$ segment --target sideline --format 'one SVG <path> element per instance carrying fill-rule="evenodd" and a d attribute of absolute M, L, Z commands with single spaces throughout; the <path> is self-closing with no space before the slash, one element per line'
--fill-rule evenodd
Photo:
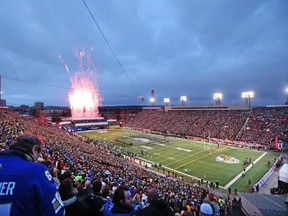
<path fill-rule="evenodd" d="M 222 187 L 226 190 L 240 178 L 242 177 L 242 172 L 240 173 L 226 185 L 224 187 Z M 268 153 L 266 152 L 265 152 L 260 156 L 253 162 L 254 164 L 254 165 Z M 252 166 L 252 164 L 251 163 L 247 166 L 246 171 L 248 171 Z"/>

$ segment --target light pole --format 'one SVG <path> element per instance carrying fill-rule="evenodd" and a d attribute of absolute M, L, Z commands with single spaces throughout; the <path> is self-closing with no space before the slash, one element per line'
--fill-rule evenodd
<path fill-rule="evenodd" d="M 217 105 L 221 105 L 220 104 L 221 101 L 223 96 L 222 93 L 214 93 L 213 98 L 215 100 L 215 104 Z"/>
<path fill-rule="evenodd" d="M 186 96 L 182 96 L 181 95 L 180 100 L 182 104 L 182 106 L 185 106 L 186 105 L 187 97 Z"/>
<path fill-rule="evenodd" d="M 151 106 L 154 106 L 155 100 L 155 93 L 153 89 L 152 88 L 151 93 L 150 102 Z"/>
<path fill-rule="evenodd" d="M 251 99 L 255 98 L 254 97 L 254 92 L 253 91 L 249 91 L 247 92 L 242 92 L 242 98 L 245 99 L 246 104 L 249 108 L 250 110 L 251 108 Z"/>

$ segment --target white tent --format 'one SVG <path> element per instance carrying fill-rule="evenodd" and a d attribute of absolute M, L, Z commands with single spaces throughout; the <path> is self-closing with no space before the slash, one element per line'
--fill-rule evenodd
<path fill-rule="evenodd" d="M 285 163 L 280 169 L 279 172 L 279 181 L 281 181 L 287 183 L 288 183 L 288 164 Z"/>

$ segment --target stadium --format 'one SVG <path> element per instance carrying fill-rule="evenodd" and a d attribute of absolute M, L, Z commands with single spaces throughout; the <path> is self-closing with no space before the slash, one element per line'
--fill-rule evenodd
<path fill-rule="evenodd" d="M 207 193 L 207 196 L 224 197 L 227 202 L 225 211 L 228 215 L 241 214 L 250 214 L 249 211 L 263 212 L 288 210 L 278 208 L 273 194 L 277 193 L 277 198 L 282 197 L 282 201 L 277 202 L 284 202 L 287 192 L 287 182 L 284 175 L 283 181 L 273 181 L 274 186 L 269 185 L 267 196 L 273 201 L 269 202 L 269 210 L 259 208 L 253 201 L 256 194 L 263 197 L 260 193 L 271 176 L 280 175 L 279 171 L 287 158 L 287 146 L 288 110 L 287 106 L 257 107 L 250 109 L 239 109 L 232 106 L 218 107 L 214 106 L 170 107 L 138 107 L 136 111 L 128 106 L 125 114 L 117 115 L 124 107 L 99 108 L 99 113 L 103 116 L 92 119 L 77 119 L 69 121 L 65 119 L 62 124 L 51 124 L 42 121 L 32 116 L 23 116 L 7 108 L 1 108 L 1 150 L 7 149 L 7 140 L 12 140 L 18 133 L 29 133 L 38 134 L 44 137 L 46 147 L 43 159 L 52 160 L 56 166 L 62 161 L 64 165 L 61 169 L 69 169 L 77 176 L 83 176 L 83 180 L 88 175 L 92 175 L 100 172 L 104 182 L 109 183 L 108 179 L 112 178 L 111 183 L 123 178 L 129 179 L 130 185 L 136 185 L 136 182 L 150 179 L 161 188 L 164 196 L 166 190 L 163 184 L 181 184 L 182 191 L 189 184 L 200 193 Z M 199 199 L 196 195 L 192 196 L 184 190 L 183 200 Z M 102 127 L 95 130 L 98 125 Z M 145 189 L 142 185 L 138 188 Z M 239 198 L 243 199 L 239 202 Z"/>
<path fill-rule="evenodd" d="M 44 102 L 38 102 L 31 108 L 25 105 L 18 107 L 6 107 L 6 100 L 1 100 L 0 116 L 1 136 L 0 150 L 6 153 L 19 135 L 24 134 L 36 135 L 43 140 L 45 146 L 37 162 L 45 164 L 50 170 L 49 174 L 55 178 L 55 183 L 59 182 L 60 197 L 64 200 L 72 194 L 76 200 L 82 200 L 83 208 L 91 197 L 92 186 L 97 180 L 101 185 L 101 193 L 92 194 L 103 197 L 106 206 L 119 188 L 126 187 L 131 194 L 132 215 L 142 214 L 147 208 L 147 197 L 152 189 L 157 189 L 157 196 L 176 216 L 183 213 L 198 215 L 202 205 L 207 203 L 214 215 L 270 215 L 275 212 L 279 215 L 287 215 L 288 171 L 287 163 L 288 157 L 288 105 L 262 106 L 252 106 L 251 101 L 255 95 L 252 91 L 242 93 L 245 104 L 224 105 L 220 103 L 222 98 L 222 93 L 214 93 L 215 105 L 187 105 L 187 96 L 181 96 L 181 106 L 171 105 L 169 98 L 164 98 L 165 107 L 155 103 L 155 91 L 151 90 L 150 106 L 100 106 L 101 98 L 95 80 L 90 77 L 92 65 L 85 66 L 85 52 L 81 50 L 81 73 L 76 73 L 70 77 L 72 86 L 68 96 L 71 107 L 44 107 Z M 73 187 L 68 195 L 61 188 L 65 187 L 65 180 L 70 181 Z M 85 210 L 92 212 L 93 205 Z M 144 97 L 140 97 L 138 102 L 143 102 Z M 146 197 L 144 202 L 141 197 Z"/>
<path fill-rule="evenodd" d="M 0 69 L 0 216 L 65 216 L 256 216 L 288 216 L 288 54 L 287 1 L 218 1 L 94 1 L 90 0 L 74 1 L 32 1 L 0 1 L 0 16 L 2 20 Z"/>
<path fill-rule="evenodd" d="M 150 105 L 142 106 L 99 106 L 101 97 L 93 81 L 85 70 L 71 78 L 72 87 L 69 93 L 70 107 L 44 107 L 44 103 L 36 102 L 34 107 L 23 106 L 17 107 L 7 107 L 5 100 L 0 99 L 1 152 L 7 150 L 19 134 L 35 134 L 46 143 L 38 163 L 50 164 L 56 169 L 50 174 L 63 185 L 68 174 L 73 181 L 73 187 L 78 191 L 74 196 L 83 201 L 88 198 L 87 187 L 96 180 L 102 182 L 104 194 L 97 194 L 106 198 L 112 197 L 116 187 L 122 185 L 129 187 L 133 200 L 133 208 L 141 213 L 145 206 L 139 197 L 146 196 L 151 188 L 157 188 L 160 197 L 175 213 L 192 212 L 197 216 L 203 203 L 208 203 L 216 215 L 270 215 L 275 212 L 279 215 L 287 215 L 288 171 L 287 167 L 288 153 L 288 105 L 262 106 L 251 106 L 254 92 L 243 92 L 242 96 L 246 104 L 221 105 L 222 93 L 214 93 L 215 105 L 187 105 L 187 96 L 181 96 L 181 106 L 171 105 L 169 98 L 164 98 L 165 107 L 155 104 L 155 91 L 151 91 Z M 138 101 L 143 102 L 142 96 Z"/>

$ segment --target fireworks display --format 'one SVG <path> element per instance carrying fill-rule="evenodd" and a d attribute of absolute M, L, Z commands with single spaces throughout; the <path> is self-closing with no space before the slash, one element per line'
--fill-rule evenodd
<path fill-rule="evenodd" d="M 58 56 L 64 64 L 69 76 L 71 83 L 71 89 L 69 92 L 69 100 L 72 113 L 72 119 L 81 118 L 93 118 L 98 116 L 98 108 L 102 100 L 99 92 L 98 87 L 96 76 L 96 70 L 91 59 L 92 48 L 89 53 L 85 50 L 80 51 L 76 50 L 74 52 L 78 60 L 79 70 L 74 73 L 71 76 L 68 66 L 65 64 L 60 55 Z"/>

